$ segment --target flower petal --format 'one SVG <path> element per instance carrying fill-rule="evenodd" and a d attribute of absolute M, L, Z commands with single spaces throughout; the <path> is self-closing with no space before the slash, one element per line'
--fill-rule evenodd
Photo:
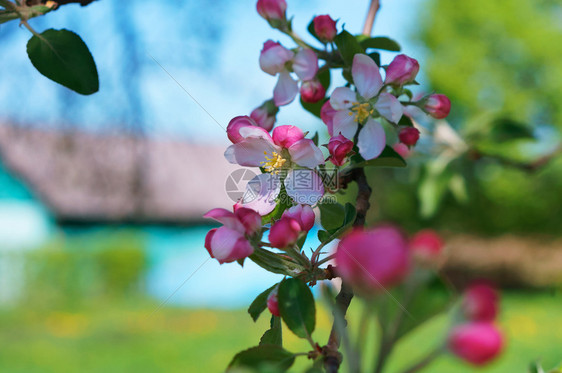
<path fill-rule="evenodd" d="M 324 188 L 322 180 L 315 171 L 308 169 L 293 169 L 288 173 L 284 183 L 287 194 L 298 204 L 314 205 L 319 202 L 324 194 Z"/>
<path fill-rule="evenodd" d="M 316 146 L 312 140 L 308 139 L 303 139 L 296 142 L 288 148 L 289 153 L 291 156 L 291 160 L 300 166 L 304 167 L 313 168 L 319 165 L 324 163 L 324 156 L 321 150 Z"/>
<path fill-rule="evenodd" d="M 248 182 L 242 201 L 241 206 L 252 209 L 263 216 L 268 214 L 275 208 L 277 196 L 279 195 L 281 187 L 279 176 L 272 174 L 266 173 L 258 175 Z"/>
<path fill-rule="evenodd" d="M 354 116 L 349 114 L 352 113 L 346 110 L 344 111 L 340 111 L 334 116 L 333 123 L 333 135 L 337 135 L 341 134 L 345 137 L 352 140 L 354 137 L 357 130 L 358 125 L 354 118 Z"/>
<path fill-rule="evenodd" d="M 379 156 L 386 146 L 386 138 L 384 129 L 380 122 L 376 121 L 373 119 L 369 119 L 365 125 L 361 130 L 358 137 L 358 146 L 360 155 L 366 160 L 374 159 Z"/>
<path fill-rule="evenodd" d="M 206 213 L 203 217 L 206 218 L 210 218 L 215 220 L 232 229 L 236 230 L 240 232 L 246 231 L 244 226 L 235 215 L 234 213 L 225 209 L 221 208 L 215 208 Z"/>
<path fill-rule="evenodd" d="M 288 104 L 293 101 L 296 96 L 298 92 L 298 83 L 291 76 L 288 72 L 284 71 L 285 72 L 280 73 L 278 81 L 274 89 L 274 102 L 276 106 L 283 106 Z"/>
<path fill-rule="evenodd" d="M 306 81 L 311 80 L 315 77 L 318 70 L 318 59 L 315 52 L 310 49 L 301 49 L 296 55 L 293 61 L 293 70 L 301 80 Z"/>
<path fill-rule="evenodd" d="M 337 87 L 333 92 L 330 98 L 330 104 L 334 110 L 344 110 L 350 108 L 354 102 L 357 102 L 357 95 L 354 91 L 347 87 Z"/>
<path fill-rule="evenodd" d="M 352 75 L 354 83 L 357 88 L 359 94 L 364 98 L 368 100 L 376 95 L 383 85 L 383 83 L 379 68 L 372 58 L 364 54 L 355 54 L 352 65 Z"/>
<path fill-rule="evenodd" d="M 389 93 L 381 93 L 375 105 L 376 110 L 384 117 L 388 120 L 393 123 L 398 123 L 403 114 L 404 109 L 402 105 L 398 99 L 393 95 Z"/>
<path fill-rule="evenodd" d="M 233 261 L 247 257 L 253 253 L 253 248 L 242 233 L 224 226 L 224 227 L 219 228 L 215 231 L 210 240 L 210 252 L 211 256 L 218 260 L 221 264 Z"/>
<path fill-rule="evenodd" d="M 265 72 L 273 76 L 285 70 L 285 66 L 286 62 L 292 59 L 295 53 L 289 50 L 278 43 L 268 41 L 264 44 L 264 48 L 261 53 L 259 59 L 260 68 Z"/>
<path fill-rule="evenodd" d="M 228 147 L 225 152 L 225 158 L 231 163 L 238 164 L 242 166 L 254 167 L 258 167 L 262 166 L 262 162 L 266 161 L 265 156 L 267 154 L 271 155 L 274 151 L 278 152 L 280 149 L 271 142 L 262 138 L 251 137 Z"/>

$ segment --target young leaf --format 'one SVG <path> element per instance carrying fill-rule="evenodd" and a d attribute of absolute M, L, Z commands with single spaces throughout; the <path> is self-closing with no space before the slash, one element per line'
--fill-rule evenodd
<path fill-rule="evenodd" d="M 364 49 L 359 43 L 355 37 L 348 32 L 344 30 L 340 34 L 336 35 L 334 41 L 347 67 L 352 65 L 354 55 L 358 53 L 364 53 Z"/>
<path fill-rule="evenodd" d="M 87 95 L 97 92 L 99 88 L 99 81 L 97 69 L 93 58 L 86 45 L 78 35 L 65 29 L 61 30 L 48 29 L 39 35 L 35 35 L 28 41 L 27 48 L 28 57 L 36 69 L 42 74 L 48 78 L 80 94 Z"/>
<path fill-rule="evenodd" d="M 330 231 L 340 228 L 344 223 L 345 213 L 344 206 L 338 203 L 319 203 L 318 206 L 320 210 L 320 218 L 322 226 L 325 230 Z"/>
<path fill-rule="evenodd" d="M 312 294 L 309 288 L 302 280 L 294 278 L 290 278 L 281 282 L 278 292 L 278 303 L 281 316 L 289 329 L 297 336 L 303 338 L 309 337 L 315 328 L 315 302 Z"/>
<path fill-rule="evenodd" d="M 287 371 L 292 365 L 295 359 L 295 355 L 279 346 L 271 344 L 264 344 L 243 351 L 234 356 L 233 360 L 230 363 L 227 371 L 231 370 L 230 368 L 242 367 L 249 368 L 262 372 L 280 372 Z"/>
<path fill-rule="evenodd" d="M 272 315 L 270 324 L 270 328 L 264 333 L 260 340 L 260 345 L 269 344 L 277 345 L 282 346 L 282 333 L 281 318 L 276 316 Z"/>
<path fill-rule="evenodd" d="M 371 48 L 396 52 L 399 52 L 401 49 L 400 45 L 395 41 L 387 37 L 373 37 L 365 39 L 361 38 L 360 44 L 362 48 L 367 49 Z"/>
<path fill-rule="evenodd" d="M 302 270 L 302 267 L 293 262 L 283 258 L 277 254 L 267 250 L 261 248 L 257 248 L 252 255 L 248 256 L 252 261 L 263 268 L 273 273 L 281 274 L 291 276 L 297 272 Z"/>
<path fill-rule="evenodd" d="M 257 321 L 260 315 L 267 307 L 267 299 L 270 293 L 277 285 L 277 283 L 258 295 L 248 308 L 248 312 L 254 321 Z"/>
<path fill-rule="evenodd" d="M 382 153 L 378 157 L 374 159 L 353 164 L 353 163 L 348 167 L 352 169 L 354 168 L 365 167 L 406 167 L 406 162 L 395 150 L 388 146 L 386 146 Z"/>

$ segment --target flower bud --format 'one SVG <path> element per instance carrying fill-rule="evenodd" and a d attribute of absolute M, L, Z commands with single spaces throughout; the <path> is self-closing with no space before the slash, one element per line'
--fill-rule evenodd
<path fill-rule="evenodd" d="M 400 142 L 393 145 L 393 149 L 403 158 L 407 158 L 410 154 L 411 151 L 410 150 L 408 146 Z"/>
<path fill-rule="evenodd" d="M 336 21 L 335 21 L 328 15 L 319 15 L 314 18 L 313 21 L 314 26 L 314 30 L 316 34 L 321 40 L 325 42 L 329 42 L 333 41 L 337 33 L 336 25 Z"/>
<path fill-rule="evenodd" d="M 335 253 L 335 258 L 338 274 L 356 290 L 364 295 L 375 294 L 401 281 L 407 273 L 409 268 L 409 259 L 406 240 L 400 231 L 392 226 L 383 226 L 368 230 L 356 229 L 342 238 Z"/>
<path fill-rule="evenodd" d="M 321 119 L 327 127 L 329 135 L 333 137 L 333 122 L 334 116 L 339 112 L 333 108 L 330 103 L 330 100 L 328 100 L 322 105 L 320 116 L 321 114 Z"/>
<path fill-rule="evenodd" d="M 262 227 L 262 217 L 255 211 L 251 209 L 242 207 L 235 208 L 234 216 L 241 222 L 245 229 L 245 235 L 251 236 L 260 231 Z"/>
<path fill-rule="evenodd" d="M 503 339 L 501 333 L 492 323 L 480 322 L 472 322 L 454 327 L 451 332 L 448 339 L 448 347 L 455 355 L 468 362 L 475 365 L 483 365 L 489 362 L 496 357 L 501 351 L 503 343 Z"/>
<path fill-rule="evenodd" d="M 497 317 L 499 305 L 498 293 L 494 287 L 484 282 L 476 282 L 469 286 L 465 291 L 462 303 L 462 308 L 467 319 L 474 321 L 492 321 Z"/>
<path fill-rule="evenodd" d="M 308 205 L 297 205 L 290 208 L 284 212 L 282 216 L 287 218 L 291 218 L 297 221 L 300 225 L 301 229 L 308 232 L 314 225 L 315 221 L 315 215 L 313 209 Z"/>
<path fill-rule="evenodd" d="M 267 131 L 271 131 L 276 121 L 276 115 L 279 110 L 272 100 L 266 101 L 260 106 L 253 110 L 250 116 L 256 123 L 259 126 Z"/>
<path fill-rule="evenodd" d="M 278 305 L 278 287 L 275 287 L 270 293 L 267 299 L 267 307 L 271 313 L 271 314 L 275 316 L 280 317 L 280 315 Z"/>
<path fill-rule="evenodd" d="M 354 143 L 340 134 L 331 138 L 328 144 L 328 150 L 330 154 L 330 160 L 334 165 L 338 166 L 342 166 L 347 160 L 347 156 L 351 151 L 353 149 Z"/>
<path fill-rule="evenodd" d="M 205 246 L 212 258 L 214 258 L 218 260 L 220 264 L 227 263 L 246 258 L 252 254 L 254 250 L 249 241 L 245 238 L 243 233 L 225 226 L 209 231 L 205 240 Z"/>
<path fill-rule="evenodd" d="M 431 94 L 424 105 L 424 109 L 428 114 L 437 119 L 444 119 L 449 115 L 451 107 L 451 102 L 448 97 L 442 94 Z"/>
<path fill-rule="evenodd" d="M 273 76 L 286 70 L 285 64 L 289 61 L 294 57 L 294 53 L 281 45 L 280 43 L 274 42 L 271 40 L 267 40 L 264 44 L 259 59 L 260 68 L 265 72 Z"/>
<path fill-rule="evenodd" d="M 315 103 L 323 99 L 325 96 L 326 90 L 317 78 L 312 80 L 306 81 L 301 84 L 300 91 L 301 97 L 304 102 L 309 103 Z"/>
<path fill-rule="evenodd" d="M 281 21 L 286 19 L 286 13 L 287 5 L 285 0 L 258 0 L 256 7 L 259 15 L 268 21 Z"/>
<path fill-rule="evenodd" d="M 400 141 L 404 144 L 408 146 L 415 146 L 418 140 L 419 140 L 420 134 L 419 130 L 413 127 L 405 127 L 400 130 L 400 131 L 398 136 Z"/>
<path fill-rule="evenodd" d="M 299 223 L 294 219 L 286 217 L 283 217 L 273 224 L 270 230 L 269 235 L 269 240 L 272 246 L 278 248 L 284 248 L 294 244 L 297 242 L 299 235 L 302 229 Z"/>
<path fill-rule="evenodd" d="M 257 126 L 256 122 L 248 116 L 237 116 L 230 121 L 227 127 L 226 133 L 228 137 L 232 143 L 236 143 L 244 139 L 239 132 L 241 128 L 251 126 Z"/>
<path fill-rule="evenodd" d="M 295 143 L 300 140 L 304 139 L 304 134 L 301 129 L 295 126 L 289 125 L 284 125 L 275 128 L 272 133 L 272 138 L 275 144 L 284 148 L 288 148 Z"/>
<path fill-rule="evenodd" d="M 410 242 L 409 246 L 411 251 L 424 257 L 435 257 L 441 254 L 442 250 L 444 246 L 444 243 L 440 236 L 434 231 L 429 229 L 420 231 L 413 236 Z"/>
<path fill-rule="evenodd" d="M 396 56 L 387 68 L 386 73 L 385 84 L 388 84 L 397 86 L 401 86 L 407 83 L 410 83 L 414 81 L 419 71 L 419 65 L 418 61 L 403 54 L 399 54 L 401 55 Z"/>

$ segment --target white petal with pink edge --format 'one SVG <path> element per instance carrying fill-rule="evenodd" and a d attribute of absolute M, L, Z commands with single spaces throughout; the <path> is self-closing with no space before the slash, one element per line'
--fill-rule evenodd
<path fill-rule="evenodd" d="M 232 212 L 222 208 L 215 208 L 206 213 L 203 217 L 206 218 L 210 218 L 215 220 L 232 229 L 236 230 L 240 232 L 244 232 L 245 230 L 244 226 L 235 216 Z"/>
<path fill-rule="evenodd" d="M 398 123 L 403 114 L 404 109 L 401 103 L 396 97 L 389 93 L 381 93 L 375 105 L 376 110 L 384 117 L 388 120 L 393 123 Z"/>
<path fill-rule="evenodd" d="M 266 161 L 266 155 L 271 156 L 272 152 L 279 152 L 280 148 L 274 145 L 271 141 L 261 138 L 249 138 L 228 147 L 225 153 L 225 158 L 231 163 L 251 167 L 258 167 L 262 166 L 262 162 Z"/>
<path fill-rule="evenodd" d="M 309 49 L 301 49 L 296 55 L 293 61 L 293 70 L 301 80 L 306 81 L 311 80 L 315 77 L 318 70 L 318 59 L 315 52 Z"/>
<path fill-rule="evenodd" d="M 277 83 L 274 89 L 274 102 L 276 106 L 283 106 L 288 104 L 292 102 L 296 96 L 298 92 L 298 83 L 291 76 L 288 72 L 283 72 L 279 74 L 279 78 Z"/>
<path fill-rule="evenodd" d="M 314 170 L 308 169 L 294 169 L 289 171 L 285 180 L 284 183 L 287 194 L 298 204 L 314 205 L 319 202 L 324 194 L 324 188 L 322 180 L 318 174 Z"/>
<path fill-rule="evenodd" d="M 319 165 L 324 163 L 324 156 L 321 150 L 316 146 L 312 140 L 308 139 L 303 139 L 296 142 L 288 148 L 288 151 L 291 156 L 291 160 L 300 166 L 304 167 L 313 168 Z"/>
<path fill-rule="evenodd" d="M 241 206 L 252 209 L 263 216 L 269 214 L 276 207 L 276 200 L 280 192 L 281 186 L 281 182 L 279 176 L 274 174 L 264 173 L 256 176 L 248 182 L 246 189 L 241 202 Z"/>
<path fill-rule="evenodd" d="M 334 110 L 341 110 L 348 109 L 352 106 L 354 102 L 357 102 L 357 95 L 354 91 L 349 88 L 345 87 L 337 87 L 333 92 L 330 98 L 330 104 Z"/>
<path fill-rule="evenodd" d="M 358 137 L 358 146 L 360 155 L 367 160 L 373 159 L 379 156 L 386 146 L 386 138 L 384 129 L 380 122 L 376 121 L 373 119 L 369 119 L 365 125 L 361 130 Z"/>
<path fill-rule="evenodd" d="M 375 96 L 380 90 L 383 85 L 383 83 L 379 68 L 372 58 L 364 54 L 355 54 L 352 65 L 352 75 L 354 83 L 360 95 L 367 100 Z"/>
<path fill-rule="evenodd" d="M 358 124 L 355 120 L 353 113 L 347 110 L 343 110 L 338 112 L 333 119 L 333 134 L 336 136 L 340 134 L 352 141 L 357 131 Z"/>

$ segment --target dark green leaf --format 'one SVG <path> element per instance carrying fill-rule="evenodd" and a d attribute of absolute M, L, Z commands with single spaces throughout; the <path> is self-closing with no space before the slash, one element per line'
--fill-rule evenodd
<path fill-rule="evenodd" d="M 380 66 L 381 61 L 380 58 L 380 53 L 376 52 L 371 53 L 367 54 L 374 60 L 378 67 L 379 66 Z"/>
<path fill-rule="evenodd" d="M 354 205 L 348 202 L 345 204 L 344 211 L 345 209 L 344 217 L 345 215 L 344 222 L 344 227 L 346 227 L 350 225 L 354 222 L 356 217 L 357 211 Z"/>
<path fill-rule="evenodd" d="M 30 39 L 27 45 L 27 53 L 32 63 L 39 72 L 48 78 L 60 84 L 81 94 L 86 95 L 92 94 L 98 91 L 99 87 L 99 82 L 97 70 L 94 60 L 86 45 L 78 35 L 68 30 L 59 30 L 49 29 L 40 34 L 39 36 L 35 35 Z"/>
<path fill-rule="evenodd" d="M 401 119 L 399 120 L 398 125 L 403 126 L 415 127 L 410 117 L 406 116 L 407 115 L 402 115 Z"/>
<path fill-rule="evenodd" d="M 359 43 L 355 37 L 348 32 L 344 30 L 340 34 L 336 35 L 334 41 L 347 67 L 352 65 L 354 55 L 358 53 L 365 53 L 364 49 Z"/>
<path fill-rule="evenodd" d="M 318 205 L 320 212 L 320 218 L 322 226 L 325 230 L 329 231 L 340 228 L 344 223 L 345 213 L 344 206 L 338 203 L 320 203 Z"/>
<path fill-rule="evenodd" d="M 510 118 L 500 118 L 502 119 L 497 119 L 492 122 L 491 127 L 489 139 L 491 140 L 500 142 L 523 138 L 531 139 L 534 138 L 533 131 L 532 127 L 524 123 L 509 119 Z"/>
<path fill-rule="evenodd" d="M 272 315 L 270 324 L 270 328 L 264 333 L 260 340 L 260 345 L 269 344 L 277 345 L 282 346 L 282 333 L 281 318 L 276 316 Z"/>
<path fill-rule="evenodd" d="M 295 359 L 295 355 L 279 346 L 271 344 L 264 344 L 259 346 L 248 349 L 237 354 L 233 359 L 229 365 L 229 369 L 235 367 L 243 367 L 256 369 L 260 372 L 280 372 L 287 371 L 292 365 Z"/>
<path fill-rule="evenodd" d="M 389 146 L 386 146 L 382 153 L 377 158 L 370 160 L 357 163 L 352 163 L 349 167 L 350 169 L 362 167 L 406 167 L 406 163 L 404 159 L 393 149 Z"/>
<path fill-rule="evenodd" d="M 317 77 L 320 82 L 327 92 L 328 88 L 329 89 L 331 81 L 331 74 L 330 69 L 326 69 L 321 71 L 317 74 Z"/>
<path fill-rule="evenodd" d="M 317 147 L 318 145 L 319 140 L 319 136 L 318 132 L 315 132 L 314 136 L 311 138 L 313 142 Z"/>
<path fill-rule="evenodd" d="M 376 37 L 366 38 L 360 37 L 360 44 L 362 48 L 367 49 L 371 48 L 390 51 L 399 52 L 401 49 L 400 45 L 395 41 L 387 37 Z"/>
<path fill-rule="evenodd" d="M 313 103 L 308 103 L 304 102 L 301 97 L 300 101 L 301 105 L 304 109 L 312 114 L 318 118 L 321 118 L 321 109 L 326 100 L 320 100 L 319 102 Z"/>
<path fill-rule="evenodd" d="M 278 301 L 280 314 L 289 329 L 297 336 L 303 338 L 309 337 L 314 330 L 315 326 L 315 302 L 312 294 L 309 288 L 301 279 L 291 278 L 281 282 L 278 292 Z"/>
<path fill-rule="evenodd" d="M 270 293 L 278 284 L 275 284 L 263 292 L 258 295 L 248 308 L 248 312 L 254 321 L 257 321 L 260 315 L 267 307 L 267 299 Z"/>
<path fill-rule="evenodd" d="M 329 240 L 331 236 L 332 235 L 328 232 L 324 230 L 319 230 L 318 233 L 318 238 L 321 243 L 323 243 Z"/>

